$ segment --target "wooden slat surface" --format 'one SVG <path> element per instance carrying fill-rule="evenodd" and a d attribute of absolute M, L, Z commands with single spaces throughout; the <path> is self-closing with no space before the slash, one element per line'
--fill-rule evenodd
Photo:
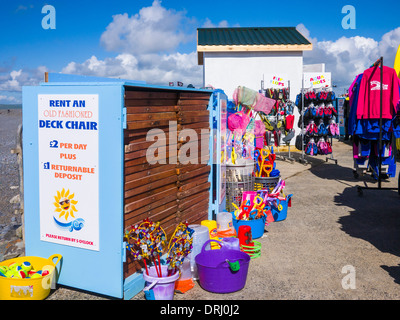
<path fill-rule="evenodd" d="M 129 100 L 125 100 L 125 106 L 128 107 L 141 107 L 160 106 L 175 106 L 177 102 L 175 99 L 164 99 L 160 100 L 156 99 L 127 99 Z"/>
<path fill-rule="evenodd" d="M 180 110 L 176 113 L 180 116 L 188 116 L 192 117 L 201 116 L 209 116 L 209 111 L 207 110 L 198 111 L 194 110 L 190 110 L 186 111 L 184 110 Z"/>
<path fill-rule="evenodd" d="M 160 129 L 160 127 L 168 127 L 170 123 L 170 120 L 150 120 L 148 121 L 127 121 L 127 129 L 130 130 L 134 130 L 148 128 L 148 130 L 155 129 Z"/>
<path fill-rule="evenodd" d="M 127 90 L 126 92 L 125 90 L 125 101 L 128 100 L 135 99 L 133 100 L 148 99 L 162 100 L 167 99 L 177 99 L 179 95 L 175 92 L 163 92 L 157 91 L 159 92 L 151 91 L 131 91 Z"/>
<path fill-rule="evenodd" d="M 129 194 L 129 196 L 132 196 L 140 194 L 162 186 L 167 185 L 172 183 L 176 183 L 177 179 L 177 175 L 173 175 L 153 182 L 149 182 L 136 187 L 135 184 L 130 182 L 125 185 L 125 194 Z"/>
<path fill-rule="evenodd" d="M 168 165 L 163 165 L 151 167 L 146 170 L 144 170 L 138 171 L 140 170 L 135 171 L 130 174 L 125 174 L 125 182 L 128 182 L 133 180 L 140 179 L 145 177 L 154 175 L 160 173 L 165 172 L 170 170 L 174 170 L 176 173 L 176 167 L 173 163 Z"/>
<path fill-rule="evenodd" d="M 177 199 L 176 190 L 175 188 L 171 188 L 153 195 L 144 197 L 139 200 L 131 202 L 128 199 L 125 203 L 125 213 L 130 212 L 134 210 L 140 210 L 141 208 L 145 208 L 145 207 L 150 205 L 153 207 L 147 207 L 148 210 L 155 207 L 161 203 L 159 202 L 165 199 L 169 199 L 165 201 L 168 202 Z M 172 197 L 170 196 L 173 196 L 172 200 L 168 200 Z"/>
<path fill-rule="evenodd" d="M 187 124 L 178 124 L 178 131 L 180 131 L 186 129 L 210 129 L 208 120 L 203 122 Z"/>
<path fill-rule="evenodd" d="M 190 224 L 199 223 L 203 220 L 208 218 L 208 211 L 210 188 L 209 176 L 211 168 L 208 164 L 210 155 L 208 145 L 210 137 L 209 111 L 208 106 L 211 93 L 159 90 L 139 90 L 134 89 L 125 91 L 125 105 L 127 113 L 127 128 L 124 132 L 125 153 L 124 170 L 124 229 L 147 218 L 160 223 L 169 238 L 179 223 L 187 220 Z M 165 157 L 160 159 L 161 163 L 150 164 L 146 156 L 148 149 L 155 145 L 156 141 L 161 145 L 165 145 Z M 124 277 L 129 276 L 145 265 L 131 259 L 128 252 L 127 261 L 124 265 Z M 180 163 L 188 159 L 193 163 Z M 194 130 L 190 132 L 182 131 L 186 129 Z M 206 147 L 202 154 L 201 146 Z M 170 153 L 175 156 L 170 160 Z M 189 133 L 196 136 L 185 136 Z M 151 130 L 156 128 L 162 131 Z M 197 152 L 192 152 L 196 148 Z M 154 150 L 150 150 L 152 155 Z"/>
<path fill-rule="evenodd" d="M 157 113 L 128 113 L 127 116 L 127 122 L 137 121 L 158 120 L 165 120 L 176 121 L 176 112 L 159 112 Z"/>
<path fill-rule="evenodd" d="M 189 92 L 181 92 L 179 95 L 179 100 L 192 100 L 196 99 L 207 100 L 207 104 L 209 99 L 210 99 L 211 93 L 207 93 Z"/>
<path fill-rule="evenodd" d="M 129 203 L 133 202 L 138 201 L 146 197 L 159 195 L 158 194 L 163 192 L 167 192 L 171 189 L 174 189 L 176 193 L 176 183 L 171 183 L 173 184 L 165 185 L 163 186 L 155 189 L 149 190 L 138 195 L 134 195 L 130 196 L 129 194 L 129 190 L 128 192 L 125 192 L 125 203 Z"/>
<path fill-rule="evenodd" d="M 185 105 L 208 105 L 208 99 L 195 99 L 197 100 L 189 99 L 181 99 L 178 101 L 178 105 L 184 106 Z"/>
<path fill-rule="evenodd" d="M 175 105 L 169 105 L 165 106 L 159 105 L 161 106 L 140 106 L 126 107 L 126 109 L 127 115 L 132 114 L 137 114 L 141 113 L 146 114 L 151 113 L 151 114 L 155 113 L 166 112 L 176 112 L 177 110 L 177 106 Z"/>
<path fill-rule="evenodd" d="M 135 189 L 139 189 L 142 187 L 147 187 L 149 188 L 152 183 L 160 183 L 161 180 L 167 184 L 170 184 L 167 182 L 172 181 L 172 180 L 164 180 L 162 179 L 167 179 L 171 177 L 176 177 L 176 171 L 177 170 L 173 169 L 171 170 L 163 171 L 155 174 L 146 176 L 138 179 L 131 179 L 127 181 L 125 181 L 125 185 L 124 188 L 126 191 L 135 188 Z"/>

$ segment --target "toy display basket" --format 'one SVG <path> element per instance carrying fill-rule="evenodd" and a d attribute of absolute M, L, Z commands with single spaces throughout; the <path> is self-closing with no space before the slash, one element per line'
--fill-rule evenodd
<path fill-rule="evenodd" d="M 23 279 L 0 277 L 0 300 L 44 300 L 49 294 L 52 287 L 53 289 L 57 279 L 57 271 L 56 266 L 62 258 L 62 256 L 58 254 L 54 254 L 48 258 L 44 258 L 32 256 L 25 256 L 7 260 L 0 262 L 0 266 L 8 266 L 13 262 L 20 264 L 26 261 L 30 262 L 32 266 L 35 270 L 40 270 L 45 266 L 52 271 L 46 276 L 39 278 L 27 278 Z M 57 259 L 55 263 L 52 260 Z"/>
<path fill-rule="evenodd" d="M 244 165 L 226 165 L 226 209 L 229 213 L 235 210 L 234 206 L 231 204 L 233 203 L 239 207 L 241 204 L 242 199 L 242 195 L 244 191 L 254 191 L 254 178 L 253 174 L 254 166 L 254 162 L 251 162 Z"/>
<path fill-rule="evenodd" d="M 255 177 L 254 184 L 254 191 L 264 190 L 268 190 L 271 191 L 275 188 L 279 181 L 280 177 L 281 176 L 277 176 L 275 177 Z"/>

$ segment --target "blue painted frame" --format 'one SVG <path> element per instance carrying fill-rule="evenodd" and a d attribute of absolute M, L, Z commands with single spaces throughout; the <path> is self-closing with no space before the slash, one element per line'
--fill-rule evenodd
<path fill-rule="evenodd" d="M 126 127 L 126 117 L 124 105 L 124 98 L 125 86 L 165 90 L 174 90 L 212 93 L 212 90 L 150 85 L 137 81 L 73 75 L 54 74 L 50 73 L 49 80 L 53 82 L 42 83 L 35 87 L 23 87 L 23 147 L 24 169 L 24 195 L 25 245 L 26 255 L 38 256 L 46 258 L 55 253 L 61 254 L 63 258 L 58 268 L 60 275 L 58 284 L 119 298 L 130 299 L 144 288 L 144 281 L 141 273 L 136 273 L 125 279 L 123 277 L 123 266 L 126 250 L 123 240 L 123 218 L 124 146 L 123 132 Z M 40 240 L 39 201 L 38 140 L 38 94 L 99 94 L 99 122 L 102 128 L 99 135 L 99 217 L 100 251 L 93 251 L 46 242 Z M 220 102 L 213 108 L 213 95 L 211 95 L 209 104 L 210 112 L 210 127 L 213 131 L 210 135 L 210 164 L 213 169 L 213 133 L 221 130 L 213 130 L 213 123 L 220 123 Z M 212 218 L 213 209 L 216 205 L 212 201 L 213 188 L 218 188 L 219 184 L 211 185 L 210 195 L 209 218 Z M 216 173 L 212 171 L 209 178 L 212 183 L 212 174 Z M 217 101 L 221 98 L 218 92 Z"/>
<path fill-rule="evenodd" d="M 210 111 L 210 127 L 211 129 L 209 146 L 210 148 L 210 158 L 211 172 L 209 180 L 211 184 L 209 207 L 209 213 L 208 220 L 216 219 L 216 213 L 226 210 L 225 196 L 220 205 L 219 200 L 221 195 L 220 190 L 221 176 L 217 173 L 219 173 L 222 165 L 220 159 L 223 146 L 221 144 L 221 130 L 222 112 L 227 112 L 227 110 L 222 110 L 222 101 L 228 102 L 226 94 L 220 92 L 216 92 L 211 96 L 209 105 Z"/>

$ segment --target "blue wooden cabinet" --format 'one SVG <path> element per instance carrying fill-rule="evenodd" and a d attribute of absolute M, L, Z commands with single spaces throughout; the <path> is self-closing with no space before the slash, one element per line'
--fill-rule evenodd
<path fill-rule="evenodd" d="M 117 298 L 129 299 L 143 289 L 144 283 L 140 272 L 126 273 L 127 254 L 123 237 L 126 226 L 126 193 L 125 189 L 126 137 L 127 130 L 143 124 L 147 113 L 150 119 L 163 117 L 148 113 L 144 108 L 139 120 L 129 114 L 126 99 L 127 91 L 140 92 L 173 92 L 209 95 L 207 121 L 211 130 L 208 142 L 209 159 L 207 164 L 210 168 L 208 174 L 209 189 L 207 195 L 206 218 L 212 219 L 218 211 L 225 208 L 223 172 L 224 166 L 219 160 L 221 156 L 221 130 L 226 122 L 226 97 L 223 93 L 191 88 L 155 86 L 133 81 L 57 74 L 49 74 L 49 81 L 36 86 L 23 87 L 23 145 L 25 242 L 26 256 L 47 257 L 56 253 L 63 256 L 59 269 L 59 284 Z M 187 218 L 191 213 L 178 206 L 181 216 Z M 185 196 L 177 186 L 177 195 Z M 204 122 L 205 112 L 198 117 Z M 182 119 L 187 122 L 190 116 L 184 115 Z M 152 211 L 141 210 L 148 216 Z M 154 125 L 161 124 L 155 120 Z M 137 219 L 143 217 L 138 214 Z"/>

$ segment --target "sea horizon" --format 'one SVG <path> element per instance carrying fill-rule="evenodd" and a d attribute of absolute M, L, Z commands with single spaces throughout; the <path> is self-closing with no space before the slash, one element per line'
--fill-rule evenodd
<path fill-rule="evenodd" d="M 0 109 L 22 109 L 22 104 L 0 104 Z"/>

